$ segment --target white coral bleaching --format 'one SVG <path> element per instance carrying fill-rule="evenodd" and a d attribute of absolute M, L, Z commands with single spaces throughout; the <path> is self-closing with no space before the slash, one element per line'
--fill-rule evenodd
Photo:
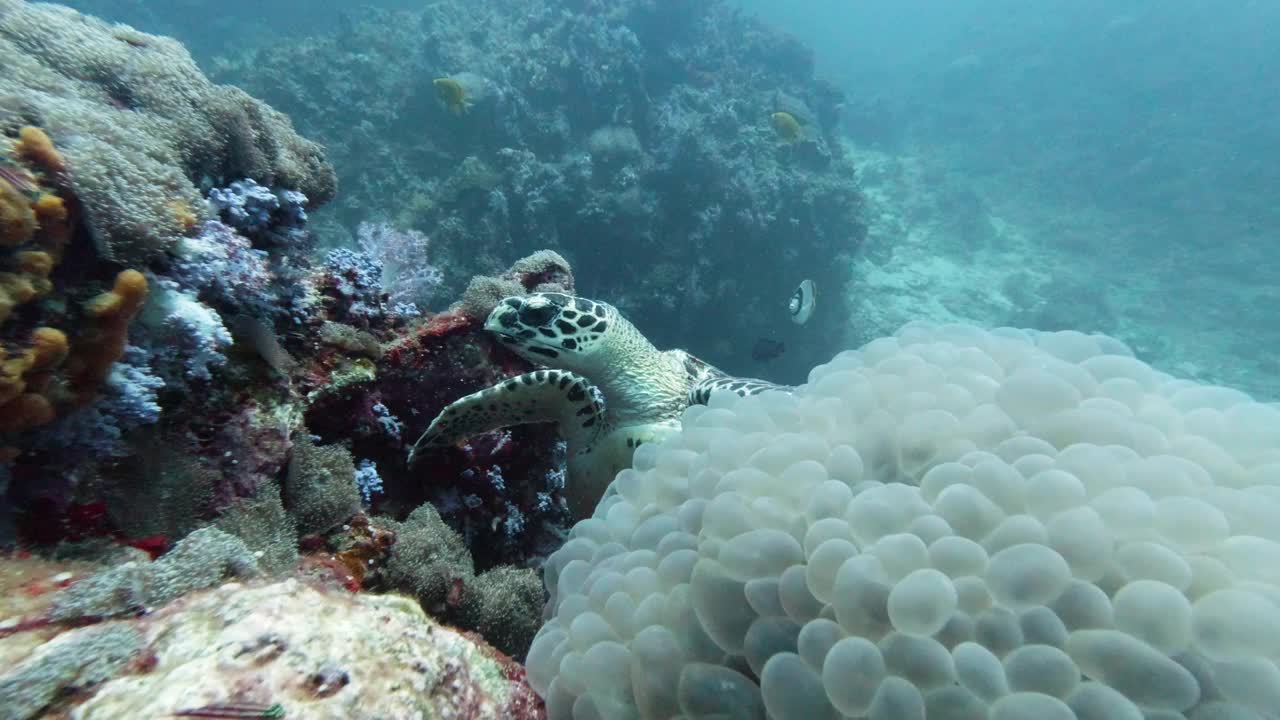
<path fill-rule="evenodd" d="M 1280 718 L 1280 410 L 1234 391 L 1173 378 L 1138 361 L 1122 343 L 1104 336 L 916 324 L 813 369 L 805 387 L 744 398 L 721 395 L 684 411 L 681 430 L 662 443 L 642 446 L 593 514 L 547 562 L 548 618 L 528 653 L 530 683 L 547 699 L 549 718 L 912 718 L 1092 719 Z"/>

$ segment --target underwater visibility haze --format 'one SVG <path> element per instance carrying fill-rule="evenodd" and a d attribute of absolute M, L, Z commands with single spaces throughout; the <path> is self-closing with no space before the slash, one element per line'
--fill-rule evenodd
<path fill-rule="evenodd" d="M 372 0 L 362 3 L 308 0 L 0 0 L 0 720 L 152 718 L 440 718 L 876 720 L 1280 720 L 1280 207 L 1280 3 L 1183 0 L 805 0 Z"/>

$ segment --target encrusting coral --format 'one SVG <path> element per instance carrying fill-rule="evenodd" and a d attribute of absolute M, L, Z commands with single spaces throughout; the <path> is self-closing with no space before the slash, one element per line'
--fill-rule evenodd
<path fill-rule="evenodd" d="M 226 182 L 243 177 L 303 191 L 313 203 L 323 203 L 335 193 L 335 176 L 320 147 L 296 135 L 287 118 L 236 88 L 211 84 L 178 42 L 105 22 L 53 4 L 0 0 L 0 57 L 5 57 L 5 72 L 0 75 L 0 132 L 11 135 L 21 126 L 18 156 L 62 176 L 67 188 L 77 196 L 102 258 L 133 265 L 158 256 L 202 219 L 204 203 L 196 184 L 204 178 Z"/>

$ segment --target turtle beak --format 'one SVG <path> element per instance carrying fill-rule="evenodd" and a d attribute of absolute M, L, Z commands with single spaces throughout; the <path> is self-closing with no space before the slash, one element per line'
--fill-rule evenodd
<path fill-rule="evenodd" d="M 486 320 L 484 325 L 484 329 L 491 332 L 501 333 L 505 330 L 508 330 L 516 325 L 518 320 L 518 311 L 505 304 L 499 304 L 490 314 Z"/>

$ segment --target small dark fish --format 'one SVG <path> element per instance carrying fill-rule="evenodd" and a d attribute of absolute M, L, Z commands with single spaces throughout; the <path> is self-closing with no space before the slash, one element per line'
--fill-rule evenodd
<path fill-rule="evenodd" d="M 245 315 L 236 315 L 231 318 L 231 330 L 236 338 L 246 343 L 268 366 L 282 377 L 288 377 L 297 366 L 297 362 L 281 345 L 272 326 L 263 320 Z"/>
<path fill-rule="evenodd" d="M 754 361 L 763 362 L 775 359 L 780 356 L 785 352 L 785 343 L 767 338 L 760 338 L 756 342 L 752 350 L 751 355 Z"/>
<path fill-rule="evenodd" d="M 252 703 L 220 703 L 184 710 L 180 710 L 172 715 L 176 717 L 244 719 L 258 719 L 273 720 L 285 717 L 284 706 L 279 703 L 264 705 Z"/>

